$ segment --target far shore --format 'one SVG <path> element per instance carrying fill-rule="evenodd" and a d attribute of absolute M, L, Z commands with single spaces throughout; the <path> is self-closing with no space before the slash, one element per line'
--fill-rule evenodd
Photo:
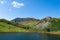
<path fill-rule="evenodd" d="M 51 34 L 56 35 L 60 35 L 60 31 L 56 31 L 54 32 L 44 32 L 42 33 Z"/>

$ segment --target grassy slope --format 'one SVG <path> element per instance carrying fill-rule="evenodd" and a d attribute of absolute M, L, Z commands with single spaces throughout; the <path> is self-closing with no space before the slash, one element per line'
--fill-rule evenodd
<path fill-rule="evenodd" d="M 3 19 L 0 19 L 0 32 L 29 32 L 33 30 L 27 29 L 26 28 L 26 27 L 31 27 L 31 28 L 36 25 L 39 21 L 27 21 L 20 24 L 16 24 L 15 22 L 11 22 L 7 20 Z M 24 27 L 25 27 L 25 28 L 24 28 Z"/>
<path fill-rule="evenodd" d="M 49 25 L 49 27 L 51 31 L 51 32 L 60 31 L 60 18 L 52 18 L 50 21 L 51 25 Z M 33 28 L 35 25 L 39 23 L 39 21 L 28 21 L 20 23 L 22 24 L 29 27 Z M 43 31 L 48 31 L 45 29 L 47 28 L 43 29 Z"/>
<path fill-rule="evenodd" d="M 46 32 L 44 33 L 49 34 L 60 35 L 60 31 L 57 31 L 53 32 Z"/>
<path fill-rule="evenodd" d="M 12 24 L 7 24 L 5 20 L 5 22 L 3 21 L 4 22 L 0 22 L 0 32 L 28 32 L 33 30 L 30 30 L 26 29 L 16 26 L 12 25 L 14 24 L 10 25 Z M 56 33 L 51 31 L 56 31 L 57 34 L 59 32 L 60 34 L 60 19 L 56 18 L 57 19 L 51 19 L 51 25 L 48 27 L 50 27 L 51 33 Z M 35 25 L 39 23 L 39 21 L 28 21 L 20 23 L 25 26 L 33 28 Z"/>
<path fill-rule="evenodd" d="M 60 31 L 60 18 L 51 18 L 50 21 L 47 22 L 50 22 L 50 25 L 48 27 L 43 29 L 42 28 L 38 29 L 39 33 L 40 31 L 43 32 L 47 32 L 47 28 L 49 29 L 50 29 L 50 32 Z M 41 24 L 44 20 L 46 22 L 48 21 L 45 19 L 40 22 Z M 39 30 L 41 29 L 42 29 L 43 30 Z"/>
<path fill-rule="evenodd" d="M 51 22 L 51 23 L 50 27 L 51 31 L 59 31 L 60 29 L 60 19 L 56 18 L 57 19 L 53 19 Z"/>
<path fill-rule="evenodd" d="M 21 24 L 26 26 L 32 28 L 37 24 L 40 22 L 38 21 L 25 21 L 27 22 L 22 22 Z"/>
<path fill-rule="evenodd" d="M 51 22 L 50 28 L 51 32 L 47 32 L 45 33 L 51 34 L 60 35 L 60 18 L 54 18 L 56 19 L 52 19 Z"/>
<path fill-rule="evenodd" d="M 0 23 L 0 32 L 28 32 L 28 30 L 21 28 L 20 28 L 16 26 L 11 25 L 1 22 Z"/>

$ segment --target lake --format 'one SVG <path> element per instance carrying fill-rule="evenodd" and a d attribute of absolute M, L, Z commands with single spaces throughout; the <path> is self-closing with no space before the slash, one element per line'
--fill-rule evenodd
<path fill-rule="evenodd" d="M 0 33 L 0 40 L 60 40 L 60 35 L 54 35 L 46 34 L 34 33 Z"/>

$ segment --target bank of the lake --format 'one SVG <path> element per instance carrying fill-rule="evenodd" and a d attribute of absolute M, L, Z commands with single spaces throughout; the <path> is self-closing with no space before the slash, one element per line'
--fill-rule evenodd
<path fill-rule="evenodd" d="M 59 35 L 60 35 L 60 31 L 56 31 L 54 32 L 41 32 L 47 34 Z"/>

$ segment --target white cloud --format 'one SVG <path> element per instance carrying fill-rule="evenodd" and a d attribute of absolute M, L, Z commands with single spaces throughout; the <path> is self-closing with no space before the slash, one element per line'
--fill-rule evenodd
<path fill-rule="evenodd" d="M 7 1 L 4 0 L 0 1 L 0 4 L 5 4 L 6 2 Z"/>
<path fill-rule="evenodd" d="M 24 4 L 23 3 L 19 3 L 19 2 L 14 1 L 11 3 L 13 7 L 18 8 L 20 8 L 24 6 Z"/>

